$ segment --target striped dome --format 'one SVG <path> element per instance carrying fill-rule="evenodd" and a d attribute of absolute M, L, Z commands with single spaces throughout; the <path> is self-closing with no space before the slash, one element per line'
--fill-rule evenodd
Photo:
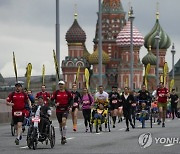
<path fill-rule="evenodd" d="M 147 55 L 143 57 L 142 62 L 144 65 L 148 65 L 146 64 L 150 63 L 150 65 L 156 65 L 157 57 L 150 51 L 146 54 Z"/>
<path fill-rule="evenodd" d="M 130 21 L 128 21 L 126 25 L 124 27 L 120 32 L 118 35 L 116 40 L 117 44 L 117 45 L 122 46 L 130 46 L 130 41 L 131 43 L 130 36 L 131 35 L 130 28 Z M 144 43 L 144 39 L 142 35 L 134 25 L 133 28 L 133 45 L 135 46 L 139 46 L 141 47 Z"/>
<path fill-rule="evenodd" d="M 145 48 L 149 49 L 148 48 L 151 44 L 152 49 L 156 49 L 156 42 L 155 37 L 159 31 L 160 40 L 159 45 L 159 49 L 168 49 L 170 47 L 171 43 L 171 41 L 169 37 L 164 31 L 161 26 L 158 19 L 156 19 L 156 22 L 154 26 L 150 32 L 145 36 L 145 40 L 144 44 Z"/>

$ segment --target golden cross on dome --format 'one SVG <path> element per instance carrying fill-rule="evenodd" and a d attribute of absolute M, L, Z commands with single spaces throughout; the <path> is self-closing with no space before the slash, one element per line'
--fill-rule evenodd
<path fill-rule="evenodd" d="M 74 18 L 77 19 L 77 4 L 75 4 L 74 7 Z"/>
<path fill-rule="evenodd" d="M 156 7 L 156 19 L 159 19 L 159 2 L 157 2 Z"/>

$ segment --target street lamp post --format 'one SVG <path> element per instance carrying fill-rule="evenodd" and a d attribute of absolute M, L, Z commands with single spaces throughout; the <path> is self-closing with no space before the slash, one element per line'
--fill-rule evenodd
<path fill-rule="evenodd" d="M 102 85 L 102 9 L 101 0 L 99 0 L 99 12 L 98 16 L 99 14 L 98 19 L 99 19 L 98 22 L 99 25 L 97 26 L 99 26 L 98 37 L 99 38 L 98 43 L 98 48 L 99 56 L 98 60 L 99 64 L 99 85 Z"/>
<path fill-rule="evenodd" d="M 173 43 L 171 51 L 172 55 L 172 79 L 174 79 L 174 56 L 176 52 L 175 49 L 174 43 Z"/>
<path fill-rule="evenodd" d="M 157 58 L 156 67 L 156 84 L 158 87 L 159 83 L 159 44 L 160 40 L 159 31 L 155 37 L 156 43 L 156 54 Z"/>
<path fill-rule="evenodd" d="M 60 72 L 60 31 L 59 16 L 59 0 L 56 0 L 56 56 L 58 64 L 59 74 Z M 56 84 L 57 82 L 56 86 L 58 83 L 58 79 L 56 76 Z"/>
<path fill-rule="evenodd" d="M 130 67 L 130 87 L 132 91 L 134 89 L 133 85 L 133 81 L 134 75 L 133 76 L 134 71 L 133 73 L 134 58 L 133 45 L 133 21 L 135 17 L 133 13 L 133 9 L 132 6 L 129 13 L 131 14 L 129 14 L 130 26 L 130 54 L 131 58 Z"/>

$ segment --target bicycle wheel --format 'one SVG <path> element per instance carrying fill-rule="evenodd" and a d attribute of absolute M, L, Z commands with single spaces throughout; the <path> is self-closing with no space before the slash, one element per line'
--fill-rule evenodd
<path fill-rule="evenodd" d="M 110 125 L 110 118 L 111 118 L 109 113 L 108 111 L 107 119 L 108 131 L 111 132 Z"/>
<path fill-rule="evenodd" d="M 53 126 L 51 125 L 50 124 L 49 135 L 49 139 L 51 148 L 53 148 L 55 144 L 55 130 Z"/>
<path fill-rule="evenodd" d="M 32 145 L 34 150 L 38 149 L 37 148 L 37 142 L 38 144 L 37 137 L 37 129 L 35 127 L 33 130 L 33 134 L 32 137 L 33 135 L 33 140 Z"/>
<path fill-rule="evenodd" d="M 153 115 L 152 110 L 151 108 L 150 119 L 150 126 L 152 129 L 152 113 Z"/>
<path fill-rule="evenodd" d="M 98 119 L 95 119 L 95 123 L 96 133 L 98 133 Z"/>

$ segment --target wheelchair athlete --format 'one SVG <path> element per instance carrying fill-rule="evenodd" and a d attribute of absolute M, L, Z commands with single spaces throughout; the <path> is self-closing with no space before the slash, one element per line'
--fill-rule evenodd
<path fill-rule="evenodd" d="M 145 120 L 149 120 L 149 115 L 150 109 L 149 102 L 148 101 L 140 100 L 139 99 L 139 104 L 137 110 L 137 120 L 139 120 L 142 124 L 142 128 L 145 128 Z"/>
<path fill-rule="evenodd" d="M 51 123 L 50 119 L 49 121 L 49 117 L 50 117 L 52 113 L 51 114 L 51 110 L 47 105 L 46 107 L 43 100 L 43 96 L 39 96 L 38 99 L 38 101 L 37 106 L 36 104 L 32 110 L 33 115 L 36 117 L 38 117 L 39 115 L 40 119 L 40 123 L 38 125 L 38 129 L 40 134 L 39 139 L 41 141 L 45 140 L 46 139 L 46 135 L 47 135 L 49 131 L 48 129 Z"/>

